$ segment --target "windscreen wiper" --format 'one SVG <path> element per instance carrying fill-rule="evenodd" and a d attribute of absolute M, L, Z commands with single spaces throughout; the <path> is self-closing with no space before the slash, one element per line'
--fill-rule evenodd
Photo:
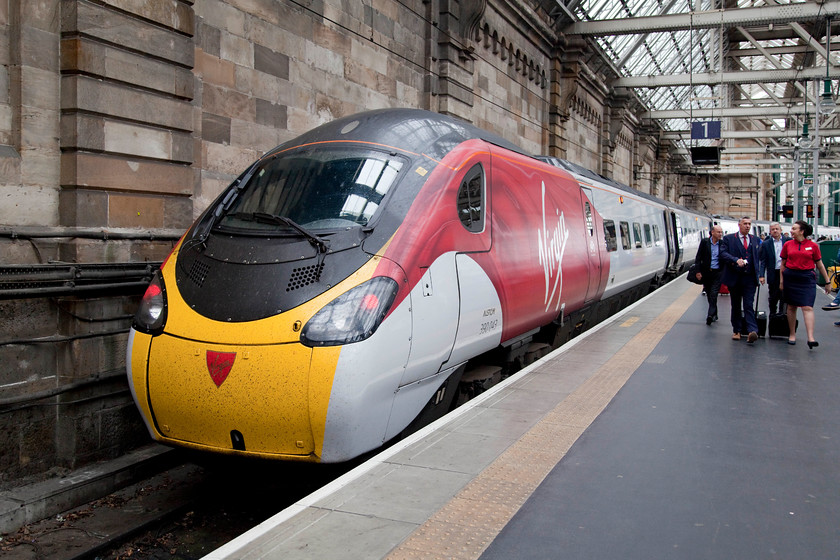
<path fill-rule="evenodd" d="M 327 253 L 328 249 L 329 241 L 313 233 L 297 223 L 290 218 L 278 215 L 268 213 L 260 212 L 249 213 L 245 212 L 239 212 L 228 215 L 231 217 L 248 221 L 253 221 L 278 225 L 285 225 L 295 230 L 307 239 L 311 244 L 317 248 L 319 254 Z"/>

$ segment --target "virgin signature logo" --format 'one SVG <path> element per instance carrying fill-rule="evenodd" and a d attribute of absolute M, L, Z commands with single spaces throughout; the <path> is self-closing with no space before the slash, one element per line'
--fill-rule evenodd
<path fill-rule="evenodd" d="M 564 213 L 554 207 L 554 216 L 547 217 L 546 212 L 545 195 L 546 189 L 543 181 L 542 186 L 542 229 L 538 230 L 539 262 L 543 267 L 545 279 L 545 311 L 549 311 L 553 302 L 555 311 L 559 310 L 562 290 L 562 261 L 569 235 L 569 232 L 565 224 Z M 555 224 L 549 225 L 549 219 L 556 218 Z"/>
<path fill-rule="evenodd" d="M 217 352 L 208 350 L 206 353 L 206 361 L 209 375 L 218 388 L 226 379 L 232 368 L 236 357 L 236 353 Z"/>

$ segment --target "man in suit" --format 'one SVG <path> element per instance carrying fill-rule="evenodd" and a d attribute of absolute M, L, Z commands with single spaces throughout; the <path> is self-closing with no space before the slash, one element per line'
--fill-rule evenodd
<path fill-rule="evenodd" d="M 717 300 L 721 283 L 721 269 L 723 265 L 720 256 L 721 241 L 723 234 L 721 226 L 715 224 L 710 231 L 710 237 L 702 239 L 695 257 L 695 262 L 700 270 L 697 274 L 697 279 L 702 281 L 707 298 L 708 306 L 706 324 L 709 325 L 718 320 L 717 307 Z"/>
<path fill-rule="evenodd" d="M 772 222 L 769 228 L 770 236 L 761 243 L 759 251 L 759 283 L 768 285 L 770 316 L 782 310 L 778 306 L 781 296 L 779 285 L 780 276 L 779 271 L 781 263 L 780 254 L 783 244 L 791 238 L 782 234 L 781 225 L 777 222 Z"/>
<path fill-rule="evenodd" d="M 721 243 L 720 257 L 723 262 L 723 269 L 721 282 L 729 288 L 731 304 L 731 322 L 733 330 L 732 340 L 740 340 L 741 336 L 742 311 L 747 324 L 748 336 L 747 342 L 751 344 L 758 339 L 756 318 L 754 306 L 755 292 L 759 282 L 759 252 L 760 242 L 758 238 L 750 234 L 751 224 L 751 218 L 744 217 L 739 220 L 739 232 L 724 236 Z"/>

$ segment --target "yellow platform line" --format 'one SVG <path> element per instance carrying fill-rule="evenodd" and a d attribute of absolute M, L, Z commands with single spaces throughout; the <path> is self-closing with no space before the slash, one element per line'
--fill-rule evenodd
<path fill-rule="evenodd" d="M 414 559 L 475 559 L 479 557 L 585 430 L 597 417 L 665 335 L 681 317 L 698 295 L 695 290 L 688 290 L 654 319 L 575 391 L 567 397 L 469 483 L 444 506 L 419 527 L 386 557 L 391 560 Z"/>

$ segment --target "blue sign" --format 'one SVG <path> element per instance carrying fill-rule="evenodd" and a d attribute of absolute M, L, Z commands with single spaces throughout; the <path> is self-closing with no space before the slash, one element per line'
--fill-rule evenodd
<path fill-rule="evenodd" d="M 691 123 L 691 139 L 719 139 L 721 136 L 721 121 L 696 121 Z"/>

